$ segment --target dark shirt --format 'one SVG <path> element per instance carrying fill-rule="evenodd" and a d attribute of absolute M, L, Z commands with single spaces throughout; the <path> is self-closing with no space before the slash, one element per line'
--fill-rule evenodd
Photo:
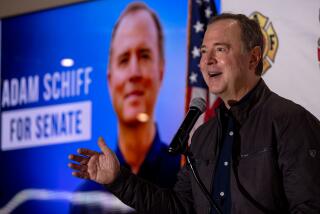
<path fill-rule="evenodd" d="M 213 190 L 213 198 L 221 209 L 223 214 L 229 214 L 231 210 L 231 198 L 230 183 L 230 179 L 232 155 L 232 146 L 234 142 L 234 137 L 235 129 L 234 120 L 229 112 L 226 109 L 222 115 L 221 119 L 223 130 L 222 142 L 220 153 L 216 167 L 216 172 L 214 177 Z M 214 209 L 212 209 L 212 214 L 216 213 Z"/>
<path fill-rule="evenodd" d="M 176 175 L 180 168 L 180 156 L 174 156 L 168 153 L 168 146 L 161 141 L 158 131 L 157 131 L 151 147 L 146 157 L 139 170 L 137 175 L 142 178 L 161 187 L 166 188 L 172 188 L 176 181 Z M 96 204 L 98 203 L 90 205 L 86 204 L 72 204 L 70 212 L 75 213 L 132 213 L 132 211 L 123 211 L 114 209 L 110 209 L 102 204 Z M 107 192 L 107 190 L 101 185 L 95 182 L 87 180 L 78 187 L 76 191 L 100 191 Z M 121 165 L 129 169 L 131 168 L 126 162 L 118 146 L 115 151 Z"/>

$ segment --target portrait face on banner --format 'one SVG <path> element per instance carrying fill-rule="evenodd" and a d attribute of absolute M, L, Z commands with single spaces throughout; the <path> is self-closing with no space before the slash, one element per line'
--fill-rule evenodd
<path fill-rule="evenodd" d="M 155 25 L 154 21 L 149 13 L 145 11 L 137 11 L 123 17 L 120 22 L 114 36 L 111 46 L 111 51 L 112 55 L 110 57 L 108 74 L 109 90 L 113 104 L 119 120 L 121 120 L 125 123 L 132 123 L 139 122 L 139 115 L 144 114 L 148 117 L 153 117 L 156 102 L 162 82 L 164 71 L 164 63 L 160 53 L 159 46 L 158 30 Z"/>

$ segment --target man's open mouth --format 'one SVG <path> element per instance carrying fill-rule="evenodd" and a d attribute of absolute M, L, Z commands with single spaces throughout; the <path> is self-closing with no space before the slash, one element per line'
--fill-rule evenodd
<path fill-rule="evenodd" d="M 132 91 L 129 93 L 127 93 L 125 97 L 131 97 L 136 96 L 136 97 L 144 95 L 144 92 L 139 90 L 134 90 L 136 91 Z"/>
<path fill-rule="evenodd" d="M 222 74 L 222 72 L 208 72 L 208 76 L 211 77 L 216 77 Z"/>

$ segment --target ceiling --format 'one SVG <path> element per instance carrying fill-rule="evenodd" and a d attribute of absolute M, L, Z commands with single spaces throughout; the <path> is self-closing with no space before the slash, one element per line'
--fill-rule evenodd
<path fill-rule="evenodd" d="M 76 3 L 80 2 L 89 1 L 87 0 L 0 0 L 0 19 L 12 16 L 19 15 L 31 12 L 39 11 L 40 10 L 47 9 L 64 5 Z"/>

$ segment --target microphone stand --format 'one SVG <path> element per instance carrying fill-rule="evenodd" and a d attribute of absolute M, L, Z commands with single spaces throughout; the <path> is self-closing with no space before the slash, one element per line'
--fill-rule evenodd
<path fill-rule="evenodd" d="M 212 208 L 214 208 L 217 214 L 222 214 L 222 212 L 219 207 L 216 203 L 212 198 L 209 192 L 206 188 L 202 181 L 201 180 L 199 176 L 198 172 L 194 166 L 194 160 L 190 157 L 190 153 L 188 152 L 183 152 L 182 154 L 186 157 L 187 163 L 192 172 L 193 176 L 195 179 L 201 190 L 206 197 L 210 204 Z"/>

